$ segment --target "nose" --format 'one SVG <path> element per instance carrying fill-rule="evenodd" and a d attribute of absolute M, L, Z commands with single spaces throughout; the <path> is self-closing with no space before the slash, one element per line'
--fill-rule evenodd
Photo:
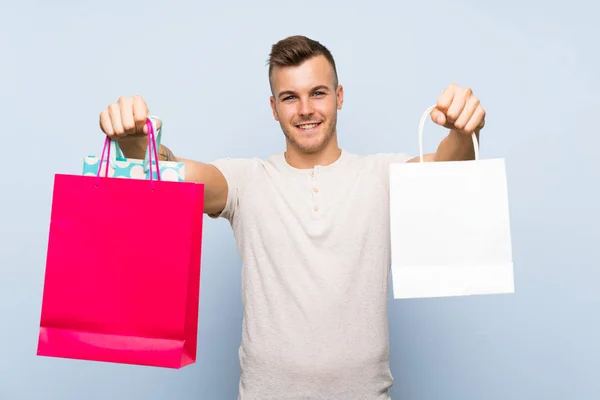
<path fill-rule="evenodd" d="M 310 99 L 301 99 L 299 102 L 299 107 L 298 114 L 301 116 L 308 116 L 314 114 L 314 108 Z"/>

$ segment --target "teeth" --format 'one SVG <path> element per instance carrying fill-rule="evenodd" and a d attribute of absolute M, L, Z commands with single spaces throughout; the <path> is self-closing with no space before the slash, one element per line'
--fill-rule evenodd
<path fill-rule="evenodd" d="M 304 125 L 298 126 L 302 129 L 307 130 L 315 128 L 318 124 L 306 124 L 308 125 Z"/>

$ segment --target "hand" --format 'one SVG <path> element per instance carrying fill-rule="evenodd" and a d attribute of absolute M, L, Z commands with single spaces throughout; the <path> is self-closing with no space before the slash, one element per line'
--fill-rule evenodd
<path fill-rule="evenodd" d="M 125 97 L 120 97 L 117 103 L 110 104 L 107 109 L 100 113 L 100 127 L 104 133 L 114 140 L 118 140 L 128 136 L 133 137 L 139 137 L 147 135 L 146 121 L 149 114 L 147 104 L 141 96 L 135 96 L 131 98 Z M 160 122 L 157 120 L 157 128 L 160 128 Z"/>
<path fill-rule="evenodd" d="M 479 99 L 474 95 L 471 89 L 467 88 L 462 88 L 455 84 L 451 84 L 439 97 L 436 104 L 436 108 L 431 112 L 431 117 L 432 121 L 440 125 L 453 130 L 470 135 L 474 132 L 478 132 L 485 126 L 485 110 L 481 107 Z"/>

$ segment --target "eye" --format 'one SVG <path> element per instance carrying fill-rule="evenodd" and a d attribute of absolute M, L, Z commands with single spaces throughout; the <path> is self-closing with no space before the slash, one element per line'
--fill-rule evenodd
<path fill-rule="evenodd" d="M 295 97 L 291 95 L 289 96 L 287 96 L 282 99 L 282 101 L 288 101 L 293 99 Z"/>
<path fill-rule="evenodd" d="M 321 96 L 325 95 L 325 93 L 321 91 L 318 91 L 314 92 L 314 95 L 317 96 Z"/>

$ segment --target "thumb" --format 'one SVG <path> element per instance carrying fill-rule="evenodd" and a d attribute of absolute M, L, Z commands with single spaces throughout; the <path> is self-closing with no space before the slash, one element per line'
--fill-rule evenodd
<path fill-rule="evenodd" d="M 446 119 L 445 114 L 436 108 L 434 109 L 433 109 L 430 115 L 433 122 L 439 125 L 443 126 L 447 123 Z"/>

